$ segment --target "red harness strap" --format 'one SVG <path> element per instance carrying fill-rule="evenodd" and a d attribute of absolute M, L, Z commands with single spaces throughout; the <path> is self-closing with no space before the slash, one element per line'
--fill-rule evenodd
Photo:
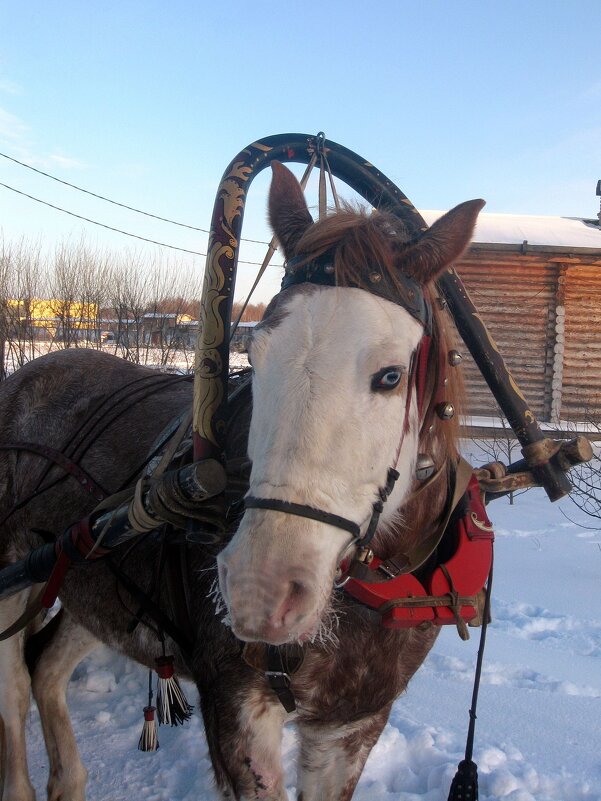
<path fill-rule="evenodd" d="M 381 613 L 381 624 L 387 628 L 410 628 L 427 621 L 439 625 L 452 623 L 460 625 L 475 618 L 478 614 L 477 597 L 485 585 L 492 564 L 494 532 L 481 500 L 477 478 L 472 474 L 467 489 L 467 513 L 456 522 L 456 550 L 446 563 L 439 565 L 423 583 L 413 575 L 405 573 L 391 576 L 386 564 L 374 556 L 367 567 L 376 575 L 389 576 L 381 581 L 368 581 L 350 576 L 344 584 L 344 590 L 361 603 Z"/>
<path fill-rule="evenodd" d="M 57 559 L 47 583 L 41 601 L 43 607 L 47 609 L 51 608 L 55 602 L 68 569 L 72 564 L 103 557 L 109 550 L 97 545 L 90 532 L 90 517 L 81 520 L 71 526 L 63 536 L 56 541 L 55 548 Z"/>

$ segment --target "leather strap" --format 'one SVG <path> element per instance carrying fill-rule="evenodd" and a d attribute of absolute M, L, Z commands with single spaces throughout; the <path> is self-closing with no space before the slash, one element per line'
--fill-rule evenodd
<path fill-rule="evenodd" d="M 37 593 L 31 596 L 22 614 L 8 627 L 4 631 L 0 632 L 0 642 L 8 639 L 26 627 L 44 608 L 43 599 L 45 592 L 45 584 Z"/>
<path fill-rule="evenodd" d="M 263 673 L 270 687 L 288 713 L 293 712 L 297 707 L 291 687 L 291 678 L 300 668 L 304 659 L 304 651 L 301 645 L 291 643 L 281 646 L 274 646 L 259 642 L 250 642 L 245 645 L 242 654 L 244 661 L 252 668 Z"/>
<path fill-rule="evenodd" d="M 454 486 L 444 516 L 439 524 L 429 536 L 419 543 L 408 556 L 408 566 L 404 572 L 413 572 L 423 565 L 440 543 L 453 512 L 466 491 L 474 468 L 461 456 L 455 468 Z"/>
<path fill-rule="evenodd" d="M 144 590 L 139 587 L 123 570 L 110 559 L 107 559 L 105 563 L 117 580 L 131 596 L 161 629 L 177 643 L 180 648 L 185 659 L 189 660 L 193 650 L 193 644 L 177 624 L 173 622 L 147 594 Z"/>
<path fill-rule="evenodd" d="M 79 465 L 59 451 L 46 445 L 42 445 L 26 442 L 12 443 L 0 444 L 0 450 L 27 451 L 43 457 L 53 462 L 75 478 L 79 482 L 83 489 L 90 493 L 96 501 L 100 501 L 106 498 L 108 493 Z"/>
<path fill-rule="evenodd" d="M 261 498 L 250 496 L 244 499 L 245 508 L 256 508 L 277 511 L 297 516 L 312 519 L 348 531 L 353 537 L 354 540 L 359 539 L 361 533 L 359 525 L 349 519 L 305 505 L 271 498 Z"/>

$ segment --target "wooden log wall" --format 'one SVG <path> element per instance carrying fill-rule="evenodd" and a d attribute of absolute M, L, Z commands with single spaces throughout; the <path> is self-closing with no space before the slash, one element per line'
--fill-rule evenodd
<path fill-rule="evenodd" d="M 456 267 L 485 323 L 489 329 L 518 384 L 539 420 L 555 423 L 559 421 L 580 422 L 601 421 L 601 251 L 559 252 L 559 248 L 520 248 L 516 246 L 485 245 L 477 243 Z M 468 397 L 468 414 L 498 418 L 500 414 L 493 397 L 466 349 L 458 344 L 464 356 L 463 369 Z"/>
<path fill-rule="evenodd" d="M 566 265 L 561 278 L 559 299 L 564 301 L 565 319 L 561 406 L 561 417 L 565 420 L 579 421 L 592 419 L 597 421 L 601 420 L 601 259 L 599 266 L 585 265 Z"/>

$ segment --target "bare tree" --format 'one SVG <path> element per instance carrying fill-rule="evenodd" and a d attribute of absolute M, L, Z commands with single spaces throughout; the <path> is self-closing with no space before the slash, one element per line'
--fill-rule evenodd
<path fill-rule="evenodd" d="M 42 290 L 41 279 L 41 249 L 39 244 L 33 244 L 22 239 L 18 242 L 9 244 L 2 242 L 0 260 L 0 276 L 1 280 L 0 301 L 0 317 L 1 363 L 3 375 L 21 366 L 35 355 L 36 328 L 35 324 L 35 311 L 37 300 Z"/>
<path fill-rule="evenodd" d="M 200 289 L 200 274 L 193 272 L 181 262 L 173 260 L 156 263 L 152 282 L 146 316 L 148 323 L 146 330 L 146 343 L 158 350 L 160 366 L 173 368 L 176 361 L 184 361 L 187 369 L 191 368 L 195 337 L 190 338 L 190 327 L 185 325 L 185 321 L 195 322 L 188 310 L 198 307 L 198 302 L 190 299 L 199 297 Z"/>
<path fill-rule="evenodd" d="M 259 303 L 257 304 L 248 304 L 245 309 L 240 321 L 243 322 L 253 322 L 261 320 L 266 308 L 266 303 Z M 243 305 L 239 300 L 233 304 L 232 315 L 232 320 L 237 320 Z"/>
<path fill-rule="evenodd" d="M 43 257 L 39 246 L 35 249 L 23 243 L 15 246 L 0 242 L 0 376 L 5 376 L 8 359 L 18 367 L 37 353 L 44 334 L 50 341 L 49 349 L 88 346 L 112 348 L 115 353 L 135 363 L 151 363 L 163 367 L 192 367 L 202 274 L 201 268 L 178 261 L 165 259 L 159 250 L 151 254 L 128 251 L 120 257 L 90 248 L 83 238 L 78 242 L 62 242 L 49 256 Z"/>
<path fill-rule="evenodd" d="M 9 339 L 9 285 L 11 277 L 12 264 L 10 256 L 10 249 L 3 239 L 0 245 L 0 357 L 0 381 L 5 379 L 7 372 L 6 358 Z"/>
<path fill-rule="evenodd" d="M 569 496 L 571 501 L 591 518 L 591 527 L 596 530 L 601 530 L 601 417 L 598 412 L 590 412 L 586 411 L 584 417 L 584 421 L 578 426 L 580 430 L 584 429 L 592 442 L 594 455 L 591 461 L 578 465 L 572 468 L 569 475 L 573 488 Z M 566 433 L 573 433 L 576 426 L 568 423 L 564 426 Z M 599 409 L 599 403 L 595 407 Z"/>
<path fill-rule="evenodd" d="M 53 266 L 49 284 L 49 309 L 56 322 L 54 342 L 58 348 L 68 348 L 76 345 L 79 334 L 78 319 L 80 315 L 77 305 L 77 299 L 79 288 L 78 259 L 73 247 L 64 242 L 56 247 Z"/>
<path fill-rule="evenodd" d="M 478 438 L 475 444 L 481 453 L 488 457 L 491 462 L 497 461 L 507 465 L 522 457 L 520 444 L 501 409 L 497 406 L 497 414 L 494 419 L 495 424 L 491 428 L 492 434 L 488 431 L 486 437 Z M 522 490 L 518 492 L 512 492 L 508 494 L 510 504 L 514 504 L 514 498 L 528 490 Z M 500 425 L 496 425 L 497 420 Z"/>
<path fill-rule="evenodd" d="M 126 359 L 135 363 L 141 363 L 142 341 L 142 324 L 146 301 L 145 279 L 144 275 L 145 269 L 144 262 L 138 253 L 128 252 L 122 262 L 113 266 L 109 291 L 109 306 L 116 320 L 116 351 Z"/>
<path fill-rule="evenodd" d="M 78 252 L 78 262 L 79 284 L 78 302 L 82 316 L 87 318 L 80 321 L 82 330 L 86 330 L 88 344 L 93 344 L 99 349 L 102 345 L 101 310 L 106 306 L 109 288 L 108 282 L 111 275 L 110 263 L 111 255 L 92 251 L 81 242 Z"/>

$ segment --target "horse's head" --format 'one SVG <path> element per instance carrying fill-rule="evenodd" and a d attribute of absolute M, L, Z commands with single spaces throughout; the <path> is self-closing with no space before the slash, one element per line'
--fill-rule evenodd
<path fill-rule="evenodd" d="M 285 289 L 274 298 L 254 333 L 249 353 L 253 369 L 253 408 L 248 450 L 252 463 L 248 506 L 236 535 L 219 557 L 219 580 L 235 635 L 244 640 L 258 640 L 276 644 L 314 638 L 329 602 L 337 566 L 349 544 L 364 536 L 392 467 L 400 474 L 380 519 L 391 520 L 412 485 L 420 430 L 413 372 L 416 351 L 430 320 L 428 285 L 467 247 L 482 201 L 469 201 L 452 210 L 416 239 L 409 239 L 402 223 L 392 215 L 345 210 L 313 224 L 299 183 L 287 168 L 275 163 L 269 201 L 270 221 L 288 262 Z"/>

